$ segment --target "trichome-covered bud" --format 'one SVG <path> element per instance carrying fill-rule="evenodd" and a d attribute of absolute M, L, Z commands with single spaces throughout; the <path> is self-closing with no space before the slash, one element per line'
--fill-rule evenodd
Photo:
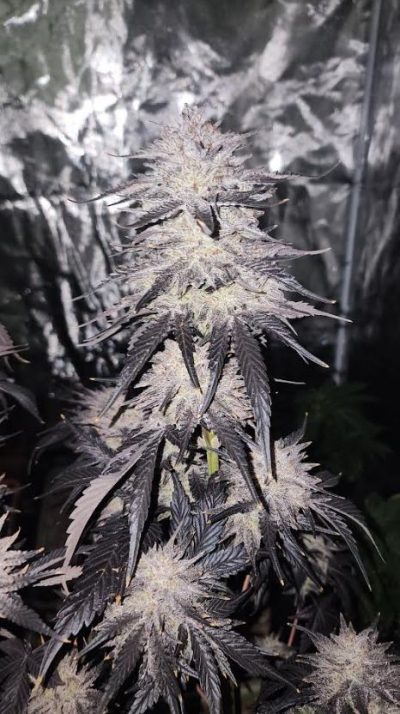
<path fill-rule="evenodd" d="M 311 667 L 311 673 L 303 680 L 311 686 L 310 699 L 321 714 L 329 714 L 334 711 L 340 714 L 349 714 L 355 712 L 359 714 L 386 714 L 400 710 L 400 668 L 399 659 L 388 652 L 391 643 L 378 643 L 379 634 L 375 628 L 371 626 L 358 633 L 341 618 L 340 633 L 329 637 L 314 633 L 308 633 L 318 652 L 301 658 Z"/>
<path fill-rule="evenodd" d="M 171 333 L 178 333 L 184 360 L 194 335 L 200 334 L 209 344 L 209 370 L 216 385 L 221 376 L 229 347 L 236 354 L 256 417 L 266 463 L 270 457 L 268 448 L 270 399 L 268 381 L 258 339 L 271 334 L 304 357 L 323 364 L 298 343 L 288 321 L 322 312 L 303 301 L 293 301 L 293 293 L 308 298 L 314 296 L 300 285 L 284 266 L 288 260 L 307 254 L 273 238 L 258 226 L 259 210 L 273 194 L 275 182 L 289 177 L 243 167 L 246 157 L 237 153 L 242 147 L 242 137 L 224 134 L 195 110 L 187 109 L 176 126 L 167 127 L 152 147 L 139 154 L 147 159 L 144 173 L 115 191 L 131 208 L 131 249 L 124 250 L 124 260 L 110 279 L 124 286 L 122 298 L 102 315 L 107 323 L 103 333 L 105 339 L 127 325 L 131 331 L 127 358 L 113 396 L 106 408 L 134 382 L 151 356 Z"/>
<path fill-rule="evenodd" d="M 46 687 L 39 686 L 34 689 L 28 703 L 27 714 L 97 714 L 99 710 L 100 692 L 95 686 L 95 681 L 98 676 L 98 670 L 78 663 L 77 657 L 72 654 L 68 654 L 61 660 Z"/>
<path fill-rule="evenodd" d="M 151 368 L 136 385 L 145 388 L 138 396 L 133 398 L 130 405 L 138 425 L 144 423 L 144 418 L 154 420 L 181 431 L 187 429 L 188 419 L 197 423 L 202 415 L 202 410 L 209 377 L 207 354 L 207 345 L 197 345 L 192 357 L 193 361 L 192 378 L 182 361 L 182 355 L 177 343 L 172 340 L 167 340 L 163 351 L 153 356 Z M 226 415 L 233 421 L 243 424 L 252 420 L 251 408 L 242 379 L 238 372 L 238 365 L 233 357 L 228 362 L 218 386 L 218 390 L 213 403 L 215 414 Z"/>
<path fill-rule="evenodd" d="M 224 544 L 223 524 L 210 525 L 203 507 L 193 507 L 177 481 L 171 505 L 171 526 L 175 533 L 166 544 L 155 546 L 141 555 L 135 574 L 121 601 L 108 607 L 101 622 L 95 629 L 94 638 L 86 649 L 86 653 L 101 644 L 111 649 L 112 667 L 105 693 L 105 701 L 111 701 L 124 681 L 135 672 L 139 665 L 136 693 L 130 712 L 137 714 L 147 711 L 160 697 L 165 698 L 173 712 L 179 712 L 180 683 L 184 683 L 191 672 L 196 673 L 208 698 L 210 711 L 214 714 L 221 711 L 221 690 L 219 675 L 223 674 L 235 681 L 228 659 L 253 672 L 273 674 L 260 651 L 236 632 L 230 616 L 234 608 L 234 600 L 225 583 L 226 579 L 246 567 L 246 557 L 241 547 Z M 216 484 L 215 499 L 220 499 L 222 491 Z M 210 492 L 208 504 L 212 505 L 213 498 Z"/>
<path fill-rule="evenodd" d="M 227 522 L 236 542 L 242 542 L 249 554 L 255 554 L 261 545 L 267 550 L 280 579 L 284 580 L 276 545 L 291 565 L 302 565 L 309 572 L 306 534 L 328 533 L 343 540 L 352 552 L 364 574 L 365 572 L 358 554 L 357 547 L 348 524 L 353 521 L 369 536 L 361 516 L 350 503 L 327 490 L 336 480 L 321 473 L 310 473 L 316 466 L 305 459 L 306 444 L 300 441 L 302 434 L 297 432 L 273 444 L 273 469 L 266 470 L 261 450 L 256 447 L 251 448 L 251 458 L 255 483 L 261 497 L 257 503 L 249 504 L 237 467 L 228 465 L 224 473 L 230 485 L 227 507 L 236 510 Z"/>

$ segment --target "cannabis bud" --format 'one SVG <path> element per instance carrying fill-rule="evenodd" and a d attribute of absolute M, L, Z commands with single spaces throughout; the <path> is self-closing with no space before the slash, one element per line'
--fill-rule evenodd
<path fill-rule="evenodd" d="M 69 654 L 62 659 L 46 688 L 38 687 L 32 693 L 27 705 L 27 714 L 97 714 L 99 705 L 100 693 L 95 687 L 95 681 L 98 675 L 97 669 L 79 665 L 77 657 Z"/>
<path fill-rule="evenodd" d="M 339 634 L 326 637 L 320 634 L 308 633 L 317 650 L 316 654 L 307 655 L 302 658 L 311 668 L 311 672 L 304 679 L 311 687 L 310 700 L 321 714 L 327 714 L 333 711 L 343 714 L 354 712 L 361 714 L 374 714 L 394 711 L 392 707 L 400 708 L 400 659 L 388 653 L 390 643 L 378 643 L 378 633 L 374 627 L 369 627 L 357 634 L 351 624 L 347 625 L 342 616 Z"/>

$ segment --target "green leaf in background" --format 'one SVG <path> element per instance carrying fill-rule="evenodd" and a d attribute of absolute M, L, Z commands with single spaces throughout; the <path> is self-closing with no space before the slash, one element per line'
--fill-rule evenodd
<path fill-rule="evenodd" d="M 350 383 L 338 385 L 329 382 L 300 396 L 298 402 L 298 408 L 301 414 L 307 416 L 306 429 L 306 439 L 313 442 L 313 454 L 323 467 L 337 474 L 343 474 L 348 480 L 357 480 L 368 466 L 387 455 L 390 451 L 384 442 L 381 428 L 370 419 L 366 412 L 371 409 L 374 400 L 370 397 L 364 384 Z"/>
<path fill-rule="evenodd" d="M 400 636 L 400 493 L 386 499 L 377 494 L 372 494 L 366 499 L 365 508 L 373 523 L 378 539 L 378 544 L 381 549 L 384 561 L 375 555 L 371 564 L 370 573 L 372 586 L 373 612 L 379 611 L 381 624 L 388 632 L 389 638 L 394 639 L 397 632 Z"/>

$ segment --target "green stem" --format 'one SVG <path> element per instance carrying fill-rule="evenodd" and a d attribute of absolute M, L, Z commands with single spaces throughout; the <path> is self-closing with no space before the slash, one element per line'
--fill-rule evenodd
<path fill-rule="evenodd" d="M 208 430 L 204 428 L 202 430 L 202 435 L 206 445 L 207 455 L 208 474 L 210 476 L 215 473 L 219 470 L 219 461 L 218 454 L 212 449 L 216 449 L 217 438 L 214 432 Z"/>

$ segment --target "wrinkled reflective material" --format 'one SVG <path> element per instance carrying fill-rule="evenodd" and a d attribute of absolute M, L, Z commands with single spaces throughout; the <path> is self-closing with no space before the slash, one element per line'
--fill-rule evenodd
<path fill-rule="evenodd" d="M 115 217 L 102 202 L 85 204 L 71 202 L 68 198 L 86 199 L 129 175 L 129 162 L 113 155 L 130 153 L 148 142 L 187 103 L 196 103 L 227 128 L 255 131 L 251 139 L 255 163 L 305 175 L 286 186 L 290 201 L 277 206 L 272 222 L 279 221 L 279 235 L 300 247 L 332 249 L 295 267 L 300 278 L 309 289 L 334 299 L 339 296 L 348 205 L 354 170 L 354 152 L 364 88 L 371 3 L 360 0 L 246 0 L 177 0 L 173 3 L 162 0 L 92 0 L 19 2 L 17 13 L 14 4 L 3 0 L 0 4 L 2 82 L 0 86 L 2 150 L 0 160 L 2 318 L 17 342 L 30 342 L 30 359 L 39 384 L 49 374 L 63 378 L 107 374 L 114 360 L 112 344 L 89 350 L 78 345 L 94 326 L 78 331 L 79 324 L 93 319 L 99 308 L 116 298 L 107 291 L 78 301 L 72 300 L 103 280 L 113 266 L 113 252 L 120 239 Z M 373 130 L 355 260 L 355 316 L 363 337 L 382 331 L 382 315 L 400 293 L 400 262 L 394 263 L 398 242 L 399 133 L 396 128 L 400 98 L 400 86 L 394 82 L 400 63 L 400 1 L 383 3 L 373 104 Z M 331 352 L 335 341 L 335 321 L 306 327 L 308 343 L 324 341 Z"/>

